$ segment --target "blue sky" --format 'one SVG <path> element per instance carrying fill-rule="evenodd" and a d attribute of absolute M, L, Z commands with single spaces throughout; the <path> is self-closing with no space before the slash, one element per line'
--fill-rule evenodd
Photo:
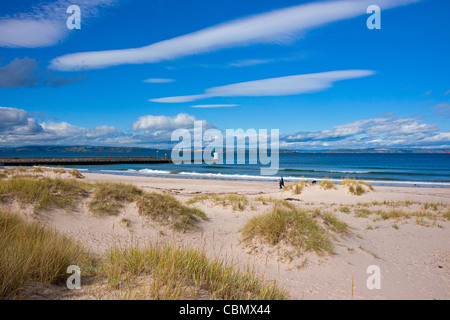
<path fill-rule="evenodd" d="M 200 120 L 217 129 L 280 129 L 280 146 L 298 149 L 359 148 L 374 147 L 450 147 L 450 68 L 447 60 L 450 55 L 448 14 L 450 2 L 446 0 L 337 0 L 333 1 L 173 0 L 155 1 L 112 0 L 8 1 L 0 0 L 0 146 L 42 145 L 102 145 L 158 147 L 170 146 L 171 131 L 180 128 L 192 129 L 194 120 Z M 381 8 L 381 29 L 368 30 L 366 8 L 373 3 Z M 68 5 L 78 5 L 81 10 L 81 29 L 69 30 L 66 25 Z"/>

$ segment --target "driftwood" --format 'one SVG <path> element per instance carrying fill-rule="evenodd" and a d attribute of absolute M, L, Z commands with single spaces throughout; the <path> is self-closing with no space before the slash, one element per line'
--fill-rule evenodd
<path fill-rule="evenodd" d="M 290 201 L 302 201 L 304 200 L 293 198 L 286 198 L 283 200 Z"/>

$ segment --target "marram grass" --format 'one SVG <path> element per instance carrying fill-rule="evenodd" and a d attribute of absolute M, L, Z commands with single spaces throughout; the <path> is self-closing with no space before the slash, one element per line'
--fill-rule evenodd
<path fill-rule="evenodd" d="M 126 203 L 136 203 L 140 214 L 154 219 L 161 223 L 169 225 L 178 230 L 182 230 L 193 227 L 198 220 L 206 220 L 206 214 L 199 209 L 186 206 L 170 195 L 147 192 L 131 184 L 105 182 L 92 184 L 72 179 L 63 179 L 18 177 L 0 180 L 0 203 L 6 203 L 16 200 L 21 206 L 32 205 L 35 213 L 56 208 L 68 210 L 74 210 L 82 199 L 88 199 L 88 208 L 96 216 L 118 215 Z"/>
<path fill-rule="evenodd" d="M 368 183 L 361 180 L 352 179 L 346 178 L 340 182 L 340 186 L 341 185 L 347 186 L 350 193 L 356 195 L 361 195 L 366 192 L 369 191 L 374 191 L 374 189 L 372 185 Z"/>
<path fill-rule="evenodd" d="M 244 241 L 249 242 L 258 239 L 273 246 L 283 243 L 288 245 L 292 249 L 299 255 L 305 251 L 314 251 L 320 254 L 327 252 L 332 253 L 333 249 L 331 241 L 327 231 L 319 224 L 313 216 L 306 211 L 297 208 L 292 205 L 285 204 L 276 204 L 270 212 L 256 216 L 250 219 L 241 230 Z"/>
<path fill-rule="evenodd" d="M 127 203 L 134 202 L 138 196 L 141 196 L 144 192 L 140 189 L 130 184 L 116 183 L 105 182 L 103 183 L 96 183 L 94 186 L 94 191 L 93 196 L 89 203 L 89 208 L 92 213 L 99 215 L 118 215 L 120 210 L 126 202 Z"/>
<path fill-rule="evenodd" d="M 4 202 L 12 200 L 16 200 L 22 205 L 33 205 L 36 212 L 53 208 L 74 209 L 80 199 L 88 196 L 88 185 L 72 180 L 68 180 L 44 178 L 34 179 L 30 178 L 18 177 L 0 181 L 0 201 Z"/>
<path fill-rule="evenodd" d="M 75 241 L 37 222 L 31 222 L 16 214 L 0 210 L 0 299 L 10 299 L 18 296 L 28 281 L 35 281 L 43 283 L 57 284 L 67 279 L 67 266 L 76 265 L 87 271 L 91 269 L 93 258 L 82 246 Z"/>
<path fill-rule="evenodd" d="M 170 195 L 155 193 L 146 193 L 137 198 L 137 204 L 140 215 L 150 217 L 157 221 L 164 223 L 168 223 L 172 225 L 172 227 L 178 230 L 185 230 L 183 229 L 194 227 L 196 222 L 200 220 L 206 220 L 207 218 L 204 212 L 199 209 L 186 206 Z"/>
<path fill-rule="evenodd" d="M 79 298 L 126 299 L 288 299 L 289 297 L 286 291 L 273 282 L 267 282 L 253 270 L 249 268 L 238 269 L 233 264 L 221 259 L 208 258 L 204 251 L 172 244 L 160 245 L 151 245 L 144 248 L 129 247 L 125 248 L 113 248 L 101 256 L 93 256 L 75 241 L 38 222 L 28 221 L 17 214 L 0 211 L 0 295 L 0 299 L 17 299 L 24 298 L 26 285 L 31 282 L 45 283 L 64 286 L 68 276 L 67 267 L 74 264 L 81 268 L 83 276 L 90 276 L 91 280 L 89 284 L 83 284 Z"/>
<path fill-rule="evenodd" d="M 248 198 L 244 195 L 236 194 L 231 194 L 221 195 L 214 194 L 210 195 L 200 195 L 192 197 L 191 199 L 187 201 L 187 204 L 192 204 L 197 202 L 201 202 L 209 200 L 215 202 L 213 203 L 217 205 L 221 205 L 224 207 L 228 206 L 232 206 L 234 211 L 242 211 L 248 206 L 249 202 Z"/>
<path fill-rule="evenodd" d="M 114 248 L 105 256 L 99 272 L 99 276 L 107 279 L 108 290 L 112 293 L 119 292 L 119 297 L 125 297 L 133 299 L 168 299 L 173 300 L 184 299 L 224 299 L 229 300 L 240 299 L 262 299 L 275 300 L 288 298 L 287 292 L 273 283 L 266 282 L 251 269 L 239 270 L 222 259 L 209 259 L 202 250 L 175 245 L 157 245 L 139 249 L 134 247 L 126 248 Z M 146 282 L 145 286 L 135 287 L 138 282 Z"/>

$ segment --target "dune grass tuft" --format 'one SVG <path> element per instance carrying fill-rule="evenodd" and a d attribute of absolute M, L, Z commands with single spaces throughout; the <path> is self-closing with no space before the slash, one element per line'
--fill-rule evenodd
<path fill-rule="evenodd" d="M 78 179 L 82 179 L 85 177 L 76 169 L 74 168 L 68 172 L 73 178 Z"/>
<path fill-rule="evenodd" d="M 322 180 L 319 184 L 323 189 L 327 190 L 331 189 L 335 189 L 335 183 L 329 180 L 326 179 Z"/>
<path fill-rule="evenodd" d="M 173 196 L 147 192 L 131 184 L 115 183 L 101 183 L 91 184 L 71 179 L 61 179 L 17 177 L 0 181 L 0 203 L 15 200 L 22 205 L 33 205 L 35 213 L 54 208 L 59 208 L 67 210 L 74 210 L 81 199 L 90 197 L 88 204 L 89 210 L 96 215 L 118 215 L 124 204 L 135 202 L 139 209 L 140 214 L 171 225 L 178 230 L 192 227 L 197 220 L 205 220 L 207 215 L 199 209 L 188 207 L 176 200 Z"/>
<path fill-rule="evenodd" d="M 20 295 L 20 291 L 28 281 L 35 281 L 46 283 L 55 284 L 67 279 L 67 267 L 71 265 L 76 265 L 85 270 L 89 270 L 94 262 L 93 258 L 89 255 L 81 245 L 69 238 L 37 222 L 29 222 L 17 214 L 0 210 L 0 298 L 13 298 Z"/>
<path fill-rule="evenodd" d="M 196 208 L 192 208 L 184 205 L 172 196 L 170 195 L 155 193 L 146 193 L 137 198 L 137 202 L 139 213 L 144 216 L 148 216 L 160 222 L 171 224 L 174 229 L 183 230 L 194 226 L 199 219 L 206 220 L 207 218 L 204 212 Z"/>
<path fill-rule="evenodd" d="M 132 299 L 168 299 L 172 300 L 187 299 L 264 299 L 275 300 L 288 298 L 288 294 L 274 283 L 267 284 L 252 270 L 238 270 L 233 266 L 225 261 L 217 259 L 211 259 L 201 250 L 174 245 L 159 245 L 157 246 L 149 246 L 143 249 L 133 248 L 120 249 L 116 248 L 112 249 L 105 258 L 99 272 L 100 276 L 107 279 L 108 288 L 112 291 L 127 292 L 133 291 Z M 141 278 L 145 279 L 146 287 L 136 289 L 135 285 Z"/>
<path fill-rule="evenodd" d="M 298 255 L 305 251 L 314 251 L 320 254 L 324 252 L 333 252 L 332 244 L 327 233 L 307 211 L 298 209 L 288 203 L 284 202 L 283 204 L 276 204 L 270 212 L 254 217 L 248 221 L 241 231 L 243 236 L 243 241 L 249 242 L 259 239 L 273 246 L 278 244 L 285 243 L 291 247 Z"/>
<path fill-rule="evenodd" d="M 300 182 L 292 184 L 287 185 L 285 188 L 286 191 L 291 191 L 295 194 L 301 194 L 304 188 L 311 185 L 311 183 L 310 183 L 305 180 L 301 180 Z"/>
<path fill-rule="evenodd" d="M 274 282 L 268 283 L 252 269 L 248 267 L 243 269 L 236 268 L 234 264 L 217 258 L 208 258 L 203 250 L 173 245 L 151 245 L 145 248 L 130 247 L 122 249 L 114 248 L 100 257 L 95 257 L 87 252 L 81 245 L 69 238 L 37 222 L 29 222 L 17 214 L 0 211 L 0 285 L 0 299 L 8 299 L 21 298 L 28 283 L 33 282 L 62 285 L 68 277 L 67 267 L 71 265 L 79 266 L 84 276 L 90 276 L 91 280 L 89 285 L 83 285 L 82 298 L 95 298 L 102 297 L 108 299 L 120 298 L 139 299 L 288 299 L 288 293 Z M 102 284 L 106 281 L 106 289 Z M 95 292 L 96 288 L 102 292 Z"/>
<path fill-rule="evenodd" d="M 361 180 L 352 179 L 346 178 L 340 182 L 340 186 L 341 185 L 347 186 L 350 193 L 356 195 L 361 195 L 366 192 L 369 191 L 374 191 L 374 189 L 372 185 L 368 183 Z"/>
<path fill-rule="evenodd" d="M 130 184 L 116 183 L 98 183 L 94 185 L 94 193 L 92 198 L 89 203 L 89 208 L 92 213 L 99 215 L 118 215 L 119 211 L 125 203 L 128 203 L 136 201 L 137 197 L 142 195 L 144 191 Z"/>
<path fill-rule="evenodd" d="M 346 235 L 350 233 L 348 224 L 340 220 L 334 215 L 328 212 L 327 212 L 322 215 L 325 224 L 331 228 L 334 231 L 338 233 Z"/>
<path fill-rule="evenodd" d="M 215 204 L 224 206 L 232 206 L 233 210 L 238 211 L 242 211 L 248 206 L 249 202 L 248 198 L 244 195 L 234 194 L 219 195 L 214 194 L 210 195 L 203 195 L 195 196 L 186 202 L 188 204 L 192 204 L 197 202 L 201 202 L 210 200 L 214 202 Z"/>
<path fill-rule="evenodd" d="M 87 185 L 73 180 L 68 180 L 44 178 L 37 179 L 22 177 L 14 178 L 0 181 L 0 198 L 2 201 L 16 200 L 22 205 L 30 204 L 34 205 L 35 212 L 52 208 L 74 209 L 79 199 L 80 199 L 88 196 Z"/>

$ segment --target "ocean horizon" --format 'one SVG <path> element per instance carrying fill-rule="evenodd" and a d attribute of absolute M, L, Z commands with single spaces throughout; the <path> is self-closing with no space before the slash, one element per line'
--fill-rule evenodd
<path fill-rule="evenodd" d="M 337 182 L 347 178 L 363 180 L 374 185 L 434 187 L 450 187 L 450 154 L 442 153 L 328 153 L 303 152 L 299 153 L 279 153 L 279 170 L 275 175 L 265 176 L 260 174 L 261 167 L 269 167 L 258 164 L 249 164 L 247 152 L 245 164 L 226 164 L 226 154 L 221 154 L 220 160 L 224 163 L 204 164 L 134 164 L 90 165 L 79 165 L 69 166 L 68 169 L 75 168 L 80 171 L 121 175 L 197 179 L 241 180 L 254 181 L 277 181 L 281 175 L 286 182 L 297 182 L 301 180 L 318 181 L 326 179 Z M 113 156 L 144 156 L 171 157 L 168 150 L 142 149 L 137 151 L 121 152 L 65 152 L 63 153 L 43 150 L 39 152 L 26 150 L 13 149 L 0 151 L 0 157 L 40 157 Z"/>

